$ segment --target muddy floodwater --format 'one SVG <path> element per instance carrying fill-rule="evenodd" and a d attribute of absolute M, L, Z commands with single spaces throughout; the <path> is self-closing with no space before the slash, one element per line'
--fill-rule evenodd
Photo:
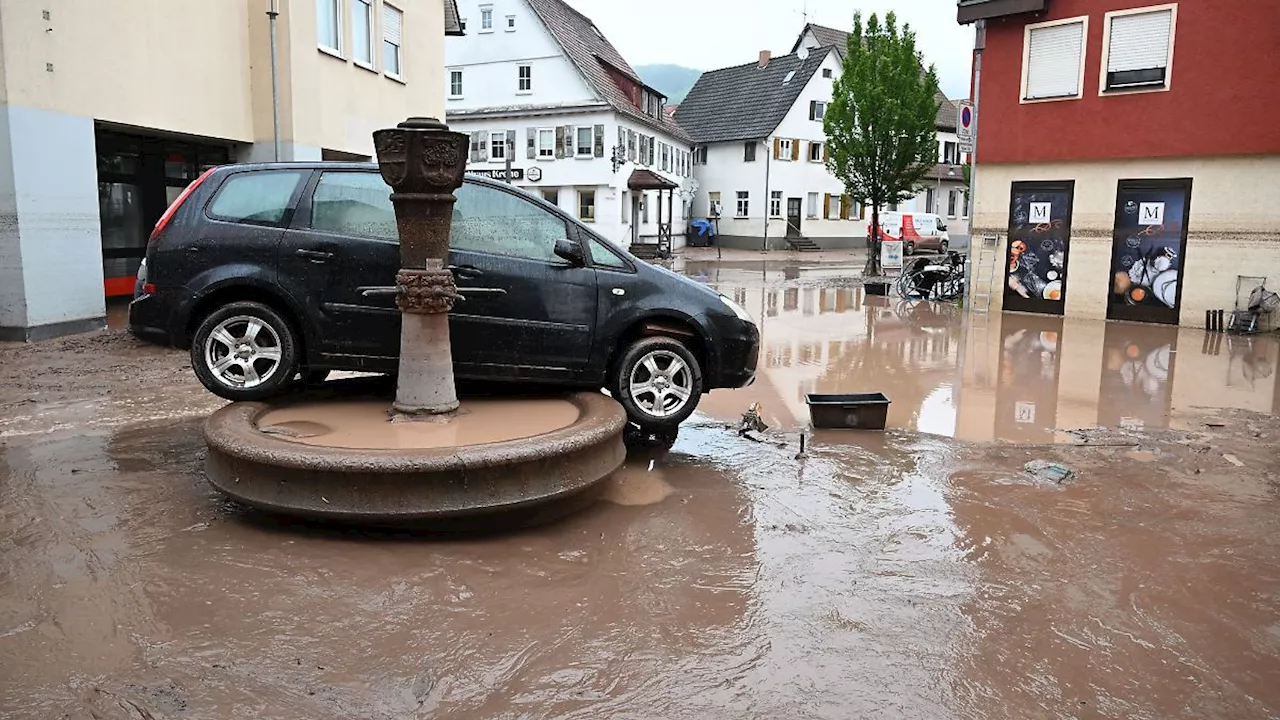
<path fill-rule="evenodd" d="M 340 530 L 263 517 L 225 501 L 203 481 L 200 422 L 222 403 L 197 386 L 182 352 L 151 347 L 117 332 L 25 345 L 0 344 L 0 718 L 1271 718 L 1280 716 L 1280 530 L 1278 345 L 1272 337 L 1238 338 L 1192 330 L 1013 316 L 968 318 L 957 308 L 866 297 L 840 263 L 677 263 L 677 269 L 733 297 L 761 321 L 763 340 L 758 381 L 749 388 L 711 393 L 670 450 L 635 451 L 591 508 L 553 525 L 462 537 Z M 807 431 L 806 393 L 884 392 L 892 400 L 886 432 Z M 771 430 L 742 437 L 730 427 L 755 402 Z M 1032 460 L 1067 468 L 1068 478 L 1047 480 L 1023 470 Z"/>

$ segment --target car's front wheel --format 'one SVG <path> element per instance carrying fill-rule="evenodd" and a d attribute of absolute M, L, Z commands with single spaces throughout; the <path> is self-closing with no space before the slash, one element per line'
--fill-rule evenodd
<path fill-rule="evenodd" d="M 193 369 L 201 383 L 212 393 L 232 401 L 258 400 L 277 394 L 290 384 L 296 372 L 298 342 L 293 329 L 276 311 L 261 303 L 249 301 L 238 301 L 221 306 L 205 317 L 193 335 L 190 352 Z"/>
<path fill-rule="evenodd" d="M 946 255 L 949 249 L 949 242 L 945 240 L 940 243 L 939 248 L 939 253 L 945 255 Z"/>
<path fill-rule="evenodd" d="M 623 406 L 630 421 L 645 429 L 670 429 L 676 427 L 691 415 L 701 398 L 703 381 L 701 368 L 697 360 L 684 344 L 668 337 L 648 337 L 636 341 L 623 351 L 610 391 Z"/>
<path fill-rule="evenodd" d="M 915 250 L 915 246 L 914 242 L 909 241 L 904 244 L 903 252 L 905 256 L 910 256 L 914 255 Z"/>

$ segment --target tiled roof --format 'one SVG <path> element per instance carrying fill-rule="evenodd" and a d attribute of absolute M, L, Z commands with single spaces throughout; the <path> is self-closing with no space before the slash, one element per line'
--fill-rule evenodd
<path fill-rule="evenodd" d="M 539 17 L 573 64 L 577 67 L 591 88 L 616 111 L 651 128 L 688 142 L 689 138 L 675 123 L 648 116 L 637 107 L 610 76 L 606 66 L 659 96 L 659 91 L 649 88 L 591 20 L 560 0 L 526 0 Z"/>
<path fill-rule="evenodd" d="M 831 49 L 821 48 L 810 52 L 803 59 L 794 54 L 773 58 L 761 69 L 757 62 L 706 72 L 700 77 L 676 111 L 675 119 L 697 144 L 766 138 L 774 131 L 796 101 L 800 93 Z"/>
<path fill-rule="evenodd" d="M 811 32 L 818 43 L 823 47 L 834 46 L 843 58 L 847 47 L 849 32 L 810 23 L 803 29 L 793 45 L 793 54 L 800 46 L 806 33 Z M 936 128 L 941 129 L 955 131 L 957 124 L 957 106 L 939 90 L 935 98 L 939 105 L 936 122 Z"/>
<path fill-rule="evenodd" d="M 465 35 L 461 23 L 456 0 L 445 0 L 444 5 L 444 27 L 446 36 L 461 36 Z"/>
<path fill-rule="evenodd" d="M 837 46 L 842 54 L 847 46 L 848 32 L 815 24 L 810 22 L 804 28 L 792 48 L 793 53 L 798 50 L 806 32 L 812 31 L 815 39 L 820 46 Z"/>
<path fill-rule="evenodd" d="M 674 189 L 679 187 L 678 184 L 659 175 L 647 169 L 637 168 L 630 175 L 628 181 L 628 188 L 633 189 Z"/>

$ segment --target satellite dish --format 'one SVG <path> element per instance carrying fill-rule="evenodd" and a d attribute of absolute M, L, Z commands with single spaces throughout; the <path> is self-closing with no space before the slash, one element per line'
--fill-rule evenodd
<path fill-rule="evenodd" d="M 806 47 L 802 47 L 796 52 L 797 56 L 801 61 L 806 60 L 809 56 L 809 49 Z"/>

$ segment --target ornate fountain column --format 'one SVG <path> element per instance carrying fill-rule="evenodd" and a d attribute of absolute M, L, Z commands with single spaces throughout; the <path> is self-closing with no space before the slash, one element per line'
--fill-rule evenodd
<path fill-rule="evenodd" d="M 400 241 L 401 267 L 396 277 L 398 309 L 403 313 L 399 370 L 394 410 L 405 417 L 438 416 L 456 411 L 459 405 L 455 389 L 448 319 L 448 313 L 459 298 L 452 273 L 446 269 L 455 189 L 461 186 L 464 177 L 469 137 L 449 130 L 445 124 L 434 118 L 410 118 L 395 128 L 375 131 L 374 138 L 380 171 L 390 188 Z"/>

